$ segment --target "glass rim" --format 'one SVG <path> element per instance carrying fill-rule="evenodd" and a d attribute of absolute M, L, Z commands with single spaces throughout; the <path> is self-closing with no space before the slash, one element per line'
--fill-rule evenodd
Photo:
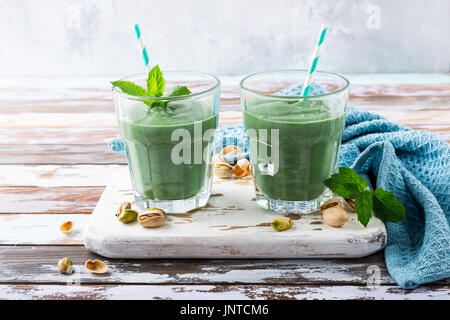
<path fill-rule="evenodd" d="M 305 96 L 298 95 L 292 96 L 276 96 L 272 94 L 265 94 L 248 88 L 243 84 L 246 80 L 252 77 L 267 74 L 285 73 L 292 72 L 290 73 L 299 72 L 303 72 L 307 73 L 309 71 L 305 69 L 286 69 L 284 70 L 279 70 L 260 72 L 249 75 L 242 79 L 239 84 L 240 89 L 262 97 L 280 100 L 287 100 L 310 99 L 315 99 L 333 95 L 342 92 L 346 90 L 350 87 L 350 81 L 346 78 L 336 73 L 329 72 L 323 71 L 315 71 L 315 73 L 331 76 L 339 78 L 345 82 L 345 85 L 341 88 L 334 91 L 319 95 Z"/>
<path fill-rule="evenodd" d="M 186 95 L 174 96 L 170 97 L 164 96 L 159 97 L 141 96 L 133 95 L 125 93 L 119 88 L 116 86 L 112 85 L 112 93 L 116 94 L 125 98 L 136 100 L 145 101 L 171 101 L 187 99 L 193 97 L 201 96 L 211 92 L 220 87 L 221 83 L 219 78 L 211 74 L 203 72 L 191 71 L 164 71 L 163 75 L 164 74 L 188 74 L 201 76 L 206 77 L 210 79 L 215 81 L 213 86 L 205 90 L 199 92 L 193 93 Z M 146 79 L 147 75 L 146 73 L 140 73 L 131 75 L 123 77 L 118 81 L 129 81 L 134 78 L 139 78 Z"/>

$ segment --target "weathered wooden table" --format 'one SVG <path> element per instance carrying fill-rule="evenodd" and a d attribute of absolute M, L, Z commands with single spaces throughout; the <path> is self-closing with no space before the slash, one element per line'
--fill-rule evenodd
<path fill-rule="evenodd" d="M 449 280 L 423 286 L 410 292 L 397 287 L 388 274 L 382 253 L 359 259 L 223 260 L 144 260 L 102 259 L 109 265 L 110 273 L 104 276 L 95 276 L 84 271 L 84 261 L 98 257 L 87 251 L 82 243 L 82 231 L 112 172 L 120 166 L 126 165 L 125 158 L 108 150 L 107 141 L 118 134 L 109 85 L 110 78 L 92 79 L 0 79 L 0 299 L 269 299 L 404 299 L 431 298 L 450 299 Z M 365 110 L 369 110 L 416 129 L 432 131 L 446 141 L 450 141 L 450 74 L 386 74 L 382 75 L 357 75 L 349 76 L 352 83 L 351 104 Z M 239 103 L 238 78 L 223 78 L 220 125 L 240 122 L 241 116 Z M 56 266 L 58 260 L 66 255 L 74 261 L 76 271 L 72 276 L 60 275 Z M 76 231 L 67 237 L 59 231 L 59 225 L 68 219 L 76 222 Z M 378 271 L 380 283 L 376 282 Z"/>

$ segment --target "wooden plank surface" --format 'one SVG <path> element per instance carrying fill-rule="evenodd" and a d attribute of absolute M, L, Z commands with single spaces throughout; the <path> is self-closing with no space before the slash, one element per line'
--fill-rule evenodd
<path fill-rule="evenodd" d="M 25 186 L 48 187 L 61 187 L 84 186 L 90 187 L 95 186 L 105 186 L 113 173 L 121 165 L 0 165 L 0 186 Z"/>
<path fill-rule="evenodd" d="M 124 158 L 109 151 L 105 143 L 118 134 L 109 85 L 110 78 L 56 79 L 0 79 L 0 202 L 0 298 L 57 298 L 62 299 L 85 298 L 114 299 L 136 297 L 147 299 L 154 298 L 216 299 L 237 298 L 250 299 L 285 298 L 415 299 L 430 298 L 449 299 L 448 280 L 411 291 L 399 289 L 388 275 L 382 254 L 378 254 L 362 259 L 344 261 L 303 259 L 297 260 L 127 260 L 105 259 L 113 272 L 103 277 L 96 277 L 81 271 L 79 281 L 90 286 L 67 286 L 67 277 L 56 273 L 55 262 L 68 254 L 78 266 L 86 259 L 95 256 L 82 246 L 82 230 L 112 172 L 124 164 Z M 350 104 L 361 109 L 375 112 L 413 128 L 433 132 L 446 141 L 450 141 L 450 74 L 393 74 L 349 75 L 352 82 Z M 234 124 L 241 120 L 238 84 L 241 77 L 222 78 L 220 125 Z M 367 268 L 372 265 L 379 266 L 381 274 L 381 287 L 372 290 L 366 286 Z M 70 236 L 62 235 L 58 229 L 60 222 L 69 220 L 75 221 L 76 229 Z"/>
<path fill-rule="evenodd" d="M 285 300 L 340 300 L 345 299 L 368 300 L 417 300 L 430 299 L 449 300 L 449 285 L 431 285 L 422 287 L 412 291 L 404 290 L 396 286 L 383 286 L 376 288 L 369 288 L 365 286 L 339 286 L 301 285 L 297 286 L 291 285 L 267 285 L 263 286 L 253 285 L 209 285 L 205 286 L 195 285 L 98 285 L 85 286 L 65 285 L 37 285 L 33 284 L 21 285 L 0 285 L 0 297 L 7 299 L 41 299 L 64 300 L 76 299 L 115 300 L 126 300 L 136 298 L 143 300 L 158 299 L 208 300 L 212 299 L 221 300 L 272 300 L 276 299 Z"/>
<path fill-rule="evenodd" d="M 31 187 L 8 187 L 0 186 L 0 214 L 25 213 L 66 214 L 70 213 L 81 214 L 91 213 L 103 191 L 105 187 Z"/>
<path fill-rule="evenodd" d="M 66 246 L 0 246 L 0 283 L 49 283 L 64 284 L 71 278 L 75 278 L 83 284 L 96 283 L 107 284 L 168 284 L 172 283 L 183 284 L 212 284 L 241 283 L 264 284 L 315 284 L 364 285 L 372 274 L 368 268 L 379 267 L 380 284 L 387 285 L 394 284 L 385 267 L 383 254 L 379 253 L 366 258 L 352 259 L 232 259 L 223 260 L 215 259 L 178 259 L 174 260 L 160 259 L 145 260 L 139 259 L 112 259 L 100 257 L 81 246 Z M 102 276 L 94 275 L 85 270 L 84 265 L 85 260 L 99 258 L 109 266 L 109 273 Z M 60 274 L 56 267 L 58 260 L 67 256 L 74 262 L 75 273 L 71 275 Z"/>

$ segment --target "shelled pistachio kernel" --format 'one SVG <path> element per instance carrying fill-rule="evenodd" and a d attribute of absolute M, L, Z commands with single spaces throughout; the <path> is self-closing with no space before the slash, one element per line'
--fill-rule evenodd
<path fill-rule="evenodd" d="M 117 210 L 116 215 L 118 218 L 119 216 L 123 211 L 127 209 L 131 209 L 131 203 L 129 202 L 125 202 L 121 204 Z"/>
<path fill-rule="evenodd" d="M 67 274 L 71 274 L 73 271 L 73 265 L 71 260 L 67 257 L 60 259 L 57 266 L 58 266 L 58 271 L 59 269 L 60 273 Z"/>
<path fill-rule="evenodd" d="M 138 220 L 140 225 L 146 228 L 154 228 L 162 226 L 165 222 L 166 218 L 165 212 L 163 210 L 156 208 L 151 208 L 146 210 L 143 214 L 139 215 Z"/>
<path fill-rule="evenodd" d="M 123 223 L 130 223 L 136 221 L 136 220 L 138 216 L 138 212 L 134 210 L 130 209 L 125 209 L 118 217 L 119 221 L 120 221 Z"/>
<path fill-rule="evenodd" d="M 286 217 L 282 217 L 284 218 L 276 218 L 271 224 L 273 229 L 277 231 L 284 231 L 291 228 L 293 224 L 293 222 L 290 218 Z"/>

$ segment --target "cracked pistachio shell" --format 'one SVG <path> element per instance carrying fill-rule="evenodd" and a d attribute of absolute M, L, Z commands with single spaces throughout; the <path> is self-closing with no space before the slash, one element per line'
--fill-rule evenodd
<path fill-rule="evenodd" d="M 234 145 L 229 145 L 222 149 L 221 154 L 225 156 L 229 156 L 238 155 L 243 153 L 242 149 Z"/>
<path fill-rule="evenodd" d="M 85 263 L 85 268 L 89 271 L 96 274 L 104 274 L 108 272 L 108 268 L 104 262 L 100 260 L 96 259 L 94 260 L 87 260 Z"/>
<path fill-rule="evenodd" d="M 74 226 L 74 223 L 71 221 L 66 221 L 60 225 L 60 231 L 65 234 L 69 234 L 72 230 Z"/>
<path fill-rule="evenodd" d="M 59 271 L 64 274 L 69 274 L 73 272 L 73 265 L 71 260 L 67 257 L 60 259 L 57 266 Z"/>
<path fill-rule="evenodd" d="M 116 216 L 119 217 L 119 216 L 123 211 L 127 209 L 131 209 L 131 203 L 129 202 L 125 202 L 121 204 L 118 209 L 116 213 Z"/>
<path fill-rule="evenodd" d="M 214 167 L 214 174 L 219 178 L 223 179 L 230 178 L 233 174 L 233 167 L 230 165 L 226 163 L 216 163 Z"/>
<path fill-rule="evenodd" d="M 339 198 L 332 198 L 328 200 L 320 206 L 320 210 L 322 211 L 327 209 L 328 208 L 334 207 L 338 206 L 341 207 L 341 202 Z"/>
<path fill-rule="evenodd" d="M 247 176 L 249 173 L 249 169 L 250 165 L 249 160 L 245 159 L 239 159 L 233 169 L 233 173 L 238 177 L 241 178 Z"/>
<path fill-rule="evenodd" d="M 277 231 L 283 231 L 288 229 L 292 227 L 293 223 L 293 221 L 289 218 L 285 217 L 283 218 L 276 218 L 272 223 L 272 228 Z"/>
<path fill-rule="evenodd" d="M 125 209 L 118 217 L 119 221 L 120 221 L 123 223 L 130 223 L 136 221 L 136 220 L 138 216 L 138 212 L 134 210 L 130 209 Z"/>

